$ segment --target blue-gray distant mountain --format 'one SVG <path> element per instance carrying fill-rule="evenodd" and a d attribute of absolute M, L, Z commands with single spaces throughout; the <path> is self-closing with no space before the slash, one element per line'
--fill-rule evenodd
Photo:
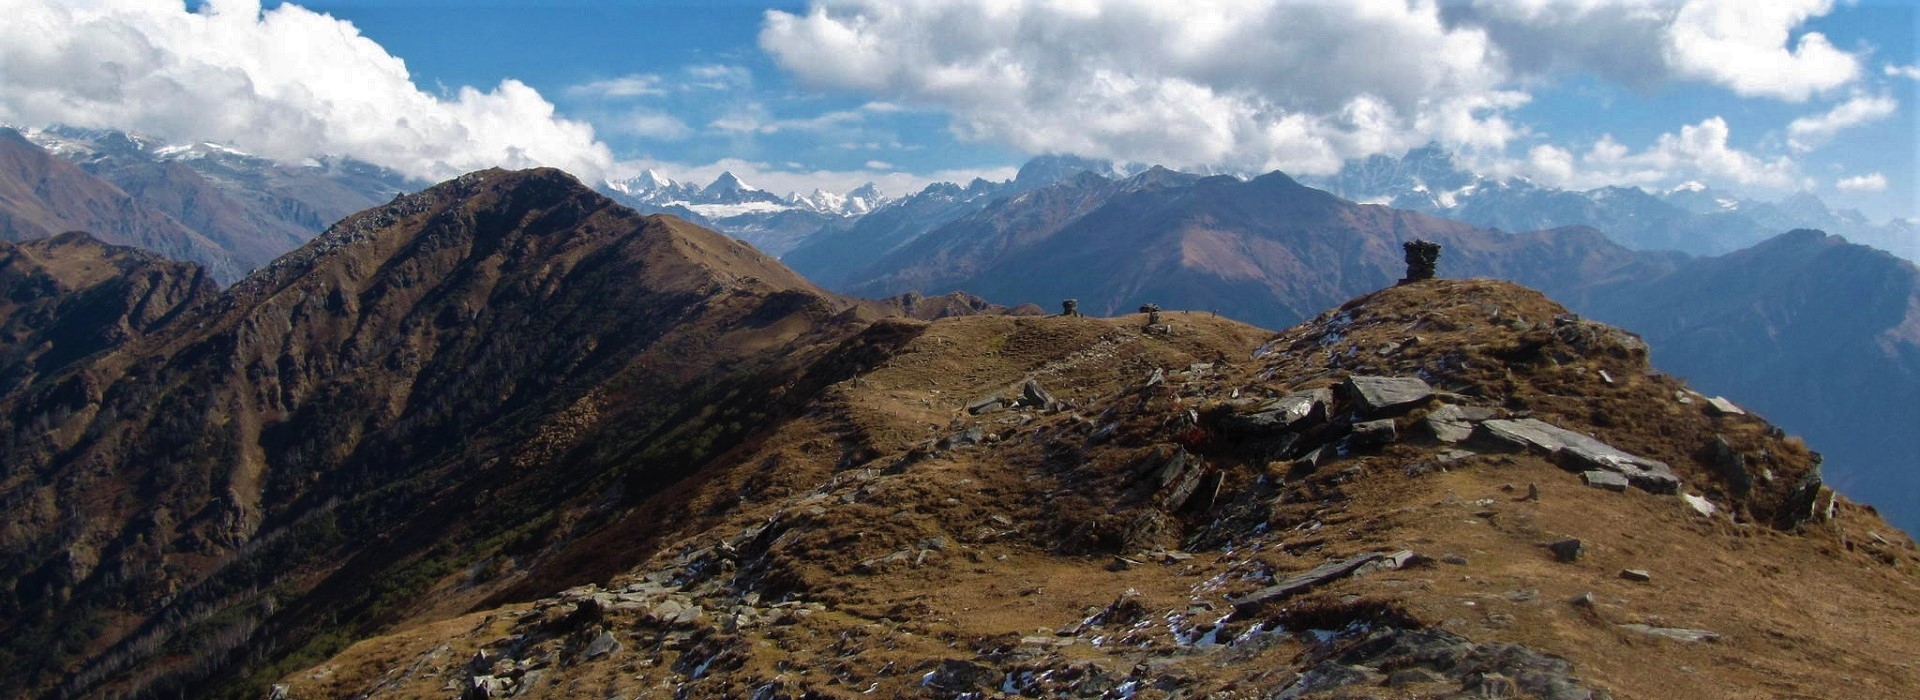
<path fill-rule="evenodd" d="M 1620 244 L 1639 250 L 1674 250 L 1696 255 L 1717 255 L 1745 247 L 1787 230 L 1799 228 L 1819 229 L 1914 260 L 1920 258 L 1920 232 L 1912 220 L 1899 219 L 1877 225 L 1853 210 L 1832 211 L 1816 196 L 1803 192 L 1775 203 L 1739 198 L 1694 181 L 1656 194 L 1637 187 L 1604 187 L 1582 191 L 1542 187 L 1521 178 L 1502 180 L 1477 175 L 1460 168 L 1446 150 L 1432 144 L 1397 158 L 1379 155 L 1349 162 L 1335 175 L 1302 177 L 1302 181 L 1355 201 L 1380 203 L 1508 231 L 1524 231 L 1575 225 L 1596 227 Z"/>
<path fill-rule="evenodd" d="M 297 164 L 280 163 L 215 144 L 171 144 L 155 138 L 111 130 L 57 127 L 24 130 L 25 140 L 119 189 L 145 210 L 165 216 L 193 234 L 195 245 L 169 248 L 146 246 L 169 257 L 204 264 L 222 283 L 230 283 L 281 254 L 294 249 L 342 217 L 426 186 L 395 172 L 350 159 L 324 158 Z M 94 231 L 114 241 L 144 246 L 136 237 L 113 240 L 112 232 Z"/>

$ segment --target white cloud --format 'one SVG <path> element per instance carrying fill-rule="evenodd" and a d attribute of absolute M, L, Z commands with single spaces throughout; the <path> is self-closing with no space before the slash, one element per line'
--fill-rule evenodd
<path fill-rule="evenodd" d="M 753 81 L 751 71 L 743 66 L 719 64 L 702 64 L 691 66 L 685 69 L 688 79 L 686 87 L 711 90 L 738 90 L 752 87 Z"/>
<path fill-rule="evenodd" d="M 1857 94 L 1850 99 L 1821 114 L 1798 118 L 1791 121 L 1787 128 L 1790 147 L 1797 151 L 1805 152 L 1824 144 L 1840 131 L 1882 119 L 1894 114 L 1898 108 L 1898 101 L 1888 94 L 1875 95 Z"/>
<path fill-rule="evenodd" d="M 1502 88 L 1503 70 L 1497 53 L 1479 29 L 1446 27 L 1432 2 L 1298 3 L 1132 0 L 1101 3 L 905 1 L 861 0 L 813 6 L 805 15 L 768 12 L 759 43 L 783 67 L 809 85 L 865 91 L 896 102 L 948 110 L 961 137 L 997 141 L 1031 152 L 1053 151 L 1182 165 L 1222 164 L 1245 168 L 1327 172 L 1349 157 L 1403 149 L 1435 139 L 1466 146 L 1501 146 L 1519 131 L 1500 114 L 1526 101 L 1523 94 Z"/>
<path fill-rule="evenodd" d="M 1502 175 L 1524 175 L 1550 186 L 1582 189 L 1610 185 L 1655 185 L 1695 179 L 1780 191 L 1800 189 L 1809 184 L 1800 174 L 1798 165 L 1789 157 L 1766 158 L 1729 146 L 1729 127 L 1723 118 L 1713 117 L 1693 125 L 1682 126 L 1677 133 L 1662 134 L 1651 146 L 1636 153 L 1610 136 L 1603 136 L 1581 155 L 1554 145 L 1535 146 L 1524 161 L 1493 164 L 1488 169 Z"/>
<path fill-rule="evenodd" d="M 886 163 L 868 163 L 862 169 L 844 170 L 809 169 L 797 163 L 772 163 L 728 158 L 710 163 L 697 165 L 646 159 L 619 162 L 614 168 L 615 179 L 632 176 L 644 170 L 651 169 L 677 181 L 705 184 L 712 181 L 724 172 L 730 172 L 749 184 L 778 194 L 807 193 L 816 188 L 843 193 L 871 182 L 882 192 L 891 196 L 902 196 L 913 193 L 934 182 L 952 182 L 964 185 L 976 178 L 998 181 L 1010 180 L 1018 173 L 1014 167 L 946 169 L 925 173 L 912 173 L 877 167 Z"/>
<path fill-rule="evenodd" d="M 1888 185 L 1886 178 L 1882 173 L 1874 172 L 1867 174 L 1839 179 L 1835 184 L 1836 189 L 1843 192 L 1856 193 L 1875 193 L 1884 191 Z"/>
<path fill-rule="evenodd" d="M 569 87 L 565 92 L 569 97 L 595 99 L 623 98 L 664 94 L 660 76 L 652 74 L 632 74 L 624 76 L 586 83 Z"/>
<path fill-rule="evenodd" d="M 681 120 L 669 114 L 647 110 L 635 110 L 615 118 L 612 128 L 621 132 L 655 140 L 670 141 L 684 139 L 691 135 L 693 130 Z"/>
<path fill-rule="evenodd" d="M 1888 64 L 1883 67 L 1883 73 L 1889 77 L 1900 77 L 1915 80 L 1920 80 L 1920 65 L 1904 65 L 1906 66 Z"/>
<path fill-rule="evenodd" d="M 769 11 L 758 41 L 780 66 L 810 86 L 860 91 L 904 104 L 947 110 L 961 138 L 996 141 L 1029 152 L 1059 152 L 1178 165 L 1213 165 L 1236 169 L 1327 173 L 1345 159 L 1404 150 L 1433 140 L 1468 151 L 1498 151 L 1529 132 L 1508 114 L 1529 101 L 1528 90 L 1566 73 L 1585 73 L 1637 88 L 1675 81 L 1704 81 L 1744 96 L 1801 101 L 1857 81 L 1861 61 L 1815 32 L 1792 35 L 1833 8 L 1830 0 L 1480 0 L 1471 4 L 1418 0 L 1340 2 L 1111 0 L 1105 3 L 1031 0 L 839 0 L 814 2 L 804 14 Z"/>
<path fill-rule="evenodd" d="M 865 162 L 864 167 L 871 170 L 886 171 L 890 171 L 894 169 L 894 165 L 885 161 L 875 160 L 870 160 Z"/>
<path fill-rule="evenodd" d="M 350 156 L 433 180 L 484 167 L 558 166 L 589 180 L 599 177 L 614 161 L 587 124 L 558 117 L 551 103 L 521 81 L 505 80 L 488 92 L 466 86 L 440 97 L 422 91 L 412 82 L 404 63 L 347 23 L 291 4 L 262 13 L 257 0 L 212 0 L 194 14 L 176 0 L 76 0 L 56 3 L 0 0 L 0 67 L 0 121 L 31 125 L 56 123 L 133 130 L 172 140 L 219 142 L 268 157 L 293 160 L 326 153 Z"/>
<path fill-rule="evenodd" d="M 1668 61 L 1680 74 L 1721 84 L 1744 96 L 1760 96 L 1797 101 L 1853 82 L 1861 72 L 1859 58 L 1835 48 L 1821 32 L 1806 32 L 1789 48 L 1790 33 L 1812 18 L 1825 15 L 1833 8 L 1833 0 L 1695 0 L 1682 6 L 1666 34 Z"/>

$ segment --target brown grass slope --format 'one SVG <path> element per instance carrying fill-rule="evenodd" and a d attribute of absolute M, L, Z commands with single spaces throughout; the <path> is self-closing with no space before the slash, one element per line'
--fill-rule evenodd
<path fill-rule="evenodd" d="M 588 560 L 564 554 L 591 533 L 615 532 L 644 548 L 645 526 L 609 530 L 782 409 L 786 392 L 808 390 L 810 360 L 834 348 L 873 316 L 821 291 L 746 245 L 669 217 L 640 217 L 555 170 L 475 173 L 347 218 L 307 245 L 151 332 L 36 380 L 0 400 L 7 425 L 0 478 L 0 662 L 13 696 L 250 696 L 249 678 L 326 656 L 352 640 L 429 610 L 459 611 L 491 595 L 538 596 L 627 565 L 641 555 L 601 550 Z"/>
<path fill-rule="evenodd" d="M 640 565 L 592 585 L 461 616 L 433 615 L 282 679 L 287 697 L 1197 697 L 1906 698 L 1920 685 L 1912 627 L 1920 618 L 1920 560 L 1913 543 L 1872 512 L 1819 486 L 1816 454 L 1754 416 L 1723 412 L 1676 380 L 1649 370 L 1645 346 L 1629 334 L 1574 318 L 1539 293 L 1501 282 L 1436 280 L 1373 292 L 1278 334 L 1202 314 L 1166 313 L 1172 334 L 1146 332 L 1144 318 L 978 317 L 876 323 L 842 350 L 868 368 L 830 385 L 791 419 L 709 464 L 661 517 Z M 1471 419 L 1539 420 L 1670 466 L 1681 494 L 1593 489 L 1571 467 L 1580 463 L 1493 440 L 1487 422 L 1461 443 L 1441 442 L 1427 420 L 1457 410 Z M 1370 375 L 1426 378 L 1436 395 L 1377 413 L 1342 391 L 1290 428 L 1254 421 L 1274 398 Z M 1333 561 L 1408 552 L 1287 595 L 1270 586 Z M 1542 544 L 1578 537 L 1585 556 L 1562 564 Z M 1392 440 L 1362 441 L 1355 421 L 1388 421 Z M 1058 403 L 1020 400 L 1033 379 Z M 1681 495 L 1713 504 L 1714 515 L 1698 514 Z"/>

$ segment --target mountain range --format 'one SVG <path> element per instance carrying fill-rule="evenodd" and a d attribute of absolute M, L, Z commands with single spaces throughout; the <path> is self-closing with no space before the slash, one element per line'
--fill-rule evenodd
<path fill-rule="evenodd" d="M 1697 255 L 1719 255 L 1743 248 L 1790 229 L 1818 229 L 1887 251 L 1911 261 L 1920 260 L 1920 223 L 1902 218 L 1877 225 L 1855 210 L 1832 211 L 1812 193 L 1798 193 L 1776 203 L 1740 198 L 1692 181 L 1664 191 L 1650 192 L 1638 187 L 1611 186 L 1582 191 L 1541 186 L 1522 178 L 1494 178 L 1463 170 L 1447 150 L 1432 144 L 1396 158 L 1382 155 L 1348 162 L 1333 175 L 1302 178 L 1304 182 L 1354 201 L 1385 204 L 1488 227 L 1517 232 L 1578 225 L 1600 229 L 1617 243 L 1639 250 L 1672 250 Z"/>
<path fill-rule="evenodd" d="M 152 138 L 116 131 L 54 127 L 17 131 L 0 128 L 0 157 L 9 169 L 8 182 L 37 183 L 35 190 L 57 197 L 84 191 L 97 203 L 81 206 L 15 195 L 0 201 L 0 238 L 19 241 L 72 230 L 86 230 L 111 242 L 132 244 L 206 266 L 221 283 L 230 283 L 299 245 L 338 219 L 426 185 L 387 170 L 349 159 L 329 159 L 289 165 L 215 144 L 169 144 Z M 75 219 L 76 211 L 91 212 Z"/>
<path fill-rule="evenodd" d="M 354 214 L 222 291 L 198 268 L 76 234 L 0 248 L 6 357 L 32 365 L 0 389 L 0 670 L 13 697 L 540 697 L 669 694 L 688 697 L 1273 695 L 1287 697 L 1494 695 L 1571 698 L 1785 694 L 1901 698 L 1920 678 L 1898 660 L 1920 652 L 1908 630 L 1920 617 L 1920 549 L 1873 511 L 1827 489 L 1817 453 L 1768 422 L 1656 370 L 1640 336 L 1578 317 L 1538 292 L 1496 280 L 1381 281 L 1401 234 L 1431 234 L 1450 245 L 1442 263 L 1500 269 L 1564 258 L 1556 274 L 1622 281 L 1650 259 L 1678 270 L 1689 258 L 1629 252 L 1584 229 L 1513 235 L 1340 199 L 1277 174 L 1249 181 L 1154 171 L 1119 180 L 1090 173 L 1012 196 L 923 237 L 950 242 L 957 227 L 1013 241 L 928 248 L 989 272 L 1006 268 L 1005 251 L 1074 240 L 1088 219 L 1116 236 L 1077 265 L 1141 243 L 1184 251 L 1147 268 L 1197 290 L 1215 269 L 1168 266 L 1263 236 L 1322 252 L 1295 254 L 1304 292 L 1380 282 L 1277 333 L 1199 310 L 1100 317 L 1026 316 L 963 295 L 865 300 L 827 292 L 749 245 L 669 215 L 640 215 L 557 170 L 475 172 Z M 1747 265 L 1823 251 L 1844 267 L 1864 248 L 1797 232 L 1746 259 L 1726 255 L 1723 288 Z M 1120 214 L 1177 225 L 1165 239 L 1119 230 Z M 1248 227 L 1274 216 L 1294 223 L 1267 234 Z"/>

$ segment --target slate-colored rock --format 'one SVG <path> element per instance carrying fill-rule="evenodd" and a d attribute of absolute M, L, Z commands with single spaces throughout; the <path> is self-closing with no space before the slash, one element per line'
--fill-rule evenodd
<path fill-rule="evenodd" d="M 1687 643 L 1705 642 L 1716 642 L 1721 639 L 1721 635 L 1712 631 L 1697 629 L 1657 627 L 1641 624 L 1621 624 L 1621 628 L 1647 635 L 1661 637 Z"/>
<path fill-rule="evenodd" d="M 1450 404 L 1443 404 L 1427 414 L 1424 424 L 1429 433 L 1437 440 L 1443 443 L 1454 444 L 1464 442 L 1471 437 L 1476 424 L 1491 417 L 1492 412 L 1486 409 L 1478 408 L 1470 411 L 1462 407 Z"/>
<path fill-rule="evenodd" d="M 1708 447 L 1709 459 L 1719 474 L 1727 483 L 1730 492 L 1737 497 L 1746 497 L 1751 491 L 1753 484 L 1753 476 L 1747 467 L 1745 458 L 1722 435 L 1716 435 Z"/>
<path fill-rule="evenodd" d="M 1637 569 L 1626 569 L 1621 572 L 1620 577 L 1627 580 L 1639 582 L 1650 582 L 1652 577 L 1648 571 Z"/>
<path fill-rule="evenodd" d="M 584 653 L 585 659 L 593 660 L 621 650 L 621 644 L 611 632 L 603 631 L 587 645 Z"/>
<path fill-rule="evenodd" d="M 1535 419 L 1528 418 L 1513 420 L 1500 419 L 1483 421 L 1476 434 L 1483 434 L 1493 441 L 1524 449 L 1534 449 L 1558 458 L 1563 466 L 1570 469 L 1611 471 L 1623 475 L 1635 486 L 1654 493 L 1670 494 L 1678 492 L 1681 482 L 1664 462 L 1629 454 L 1596 439 Z"/>
<path fill-rule="evenodd" d="M 1006 407 L 1007 403 L 1003 396 L 997 394 L 980 399 L 968 404 L 965 409 L 969 414 L 978 415 L 997 411 Z"/>
<path fill-rule="evenodd" d="M 1723 397 L 1715 396 L 1708 399 L 1706 408 L 1712 414 L 1724 416 L 1735 416 L 1746 415 L 1746 411 Z"/>
<path fill-rule="evenodd" d="M 1356 376 L 1349 376 L 1343 386 L 1346 394 L 1360 413 L 1366 416 L 1376 416 L 1400 409 L 1406 409 L 1428 400 L 1433 394 L 1432 388 L 1423 380 L 1417 377 Z"/>
<path fill-rule="evenodd" d="M 1332 392 L 1325 387 L 1292 393 L 1277 399 L 1260 404 L 1253 412 L 1227 416 L 1221 420 L 1221 427 L 1230 433 L 1249 434 L 1269 434 L 1299 429 L 1325 419 L 1328 406 L 1332 403 Z"/>
<path fill-rule="evenodd" d="M 1629 485 L 1629 480 L 1623 475 L 1615 472 L 1598 470 L 1590 470 L 1582 473 L 1582 479 L 1587 486 L 1621 492 L 1625 491 Z"/>
<path fill-rule="evenodd" d="M 1036 380 L 1030 378 L 1023 384 L 1022 395 L 1019 405 L 1046 411 L 1058 410 L 1061 406 L 1060 402 Z"/>
<path fill-rule="evenodd" d="M 1356 423 L 1352 427 L 1351 439 L 1353 446 L 1375 446 L 1388 444 L 1397 440 L 1398 436 L 1394 421 L 1390 419 L 1381 419 Z"/>
<path fill-rule="evenodd" d="M 1232 600 L 1237 614 L 1247 614 L 1255 612 L 1265 604 L 1295 595 L 1332 581 L 1352 575 L 1363 566 L 1384 559 L 1395 558 L 1402 563 L 1411 557 L 1412 552 L 1406 552 L 1404 557 L 1399 553 L 1372 552 L 1359 555 L 1346 559 L 1326 563 L 1282 580 L 1274 584 Z"/>
<path fill-rule="evenodd" d="M 1546 546 L 1552 553 L 1557 561 L 1564 563 L 1574 563 L 1583 557 L 1585 551 L 1583 542 L 1575 537 L 1546 544 Z"/>

